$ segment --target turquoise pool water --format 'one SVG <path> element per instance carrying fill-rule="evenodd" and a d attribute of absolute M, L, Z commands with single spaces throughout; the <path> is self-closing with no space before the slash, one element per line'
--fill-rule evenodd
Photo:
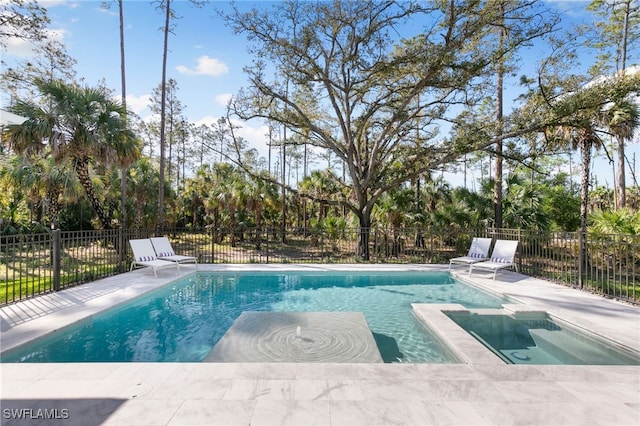
<path fill-rule="evenodd" d="M 584 365 L 640 365 L 640 355 L 570 325 L 559 322 L 541 314 L 535 317 L 515 318 L 509 315 L 501 315 L 470 313 L 451 313 L 447 315 L 461 327 L 507 363 L 514 364 Z"/>
<path fill-rule="evenodd" d="M 385 362 L 417 362 L 440 363 L 455 362 L 455 358 L 413 315 L 410 303 L 458 303 L 468 308 L 497 308 L 510 301 L 457 281 L 448 272 L 321 272 L 247 272 L 197 273 L 48 336 L 4 356 L 1 362 L 201 362 L 243 311 L 274 311 L 295 312 L 328 311 L 363 312 Z"/>

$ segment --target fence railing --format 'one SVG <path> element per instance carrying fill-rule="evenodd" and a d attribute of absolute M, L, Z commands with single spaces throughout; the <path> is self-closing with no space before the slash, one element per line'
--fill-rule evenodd
<path fill-rule="evenodd" d="M 546 232 L 506 229 L 488 229 L 445 232 L 431 229 L 394 229 L 374 228 L 366 230 L 368 238 L 362 239 L 362 231 L 353 229 L 325 230 L 236 227 L 232 229 L 137 229 L 86 231 L 54 231 L 42 234 L 0 236 L 0 305 L 73 286 L 128 271 L 132 259 L 128 239 L 167 235 L 178 253 L 197 257 L 200 263 L 446 263 L 449 258 L 465 254 L 473 236 L 485 236 L 497 239 L 511 239 L 520 241 L 516 260 L 522 273 L 575 287 L 581 286 L 591 291 L 637 303 L 640 299 L 640 237 L 626 235 L 586 236 L 586 256 L 580 256 L 578 232 Z M 364 250 L 362 240 L 367 242 Z"/>

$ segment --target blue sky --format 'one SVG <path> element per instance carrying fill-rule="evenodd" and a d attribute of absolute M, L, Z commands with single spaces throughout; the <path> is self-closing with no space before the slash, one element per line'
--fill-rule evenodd
<path fill-rule="evenodd" d="M 169 36 L 168 77 L 178 81 L 178 96 L 186 108 L 185 113 L 190 120 L 198 122 L 209 117 L 220 117 L 224 112 L 224 101 L 244 84 L 242 68 L 246 62 L 245 45 L 243 38 L 234 36 L 217 15 L 215 8 L 226 6 L 226 2 L 215 1 L 205 8 L 198 8 L 185 1 L 172 2 L 179 19 L 175 20 L 175 31 Z M 115 1 L 109 9 L 102 8 L 102 1 L 55 1 L 45 2 L 52 22 L 51 28 L 61 33 L 70 55 L 77 60 L 76 68 L 78 77 L 84 78 L 87 85 L 95 85 L 102 79 L 119 93 L 120 83 L 120 54 L 118 8 Z M 125 25 L 125 38 L 128 102 L 130 108 L 143 115 L 147 112 L 144 108 L 153 89 L 159 85 L 161 77 L 164 14 L 149 1 L 124 1 Z"/>
<path fill-rule="evenodd" d="M 217 14 L 216 9 L 230 7 L 227 1 L 212 1 L 203 8 L 198 8 L 183 0 L 171 2 L 180 18 L 174 21 L 175 28 L 169 39 L 168 76 L 178 82 L 178 97 L 185 108 L 184 113 L 189 121 L 199 124 L 211 124 L 225 114 L 225 102 L 247 83 L 242 68 L 252 61 L 246 50 L 246 41 L 243 35 L 234 35 Z M 69 55 L 77 60 L 76 69 L 78 78 L 82 78 L 85 84 L 92 86 L 104 80 L 116 93 L 120 93 L 120 56 L 118 6 L 113 1 L 109 9 L 102 8 L 102 1 L 89 0 L 79 1 L 50 0 L 41 2 L 47 9 L 51 20 L 50 29 L 55 36 L 66 45 Z M 125 0 L 124 5 L 128 107 L 143 117 L 151 114 L 147 107 L 152 90 L 159 85 L 161 78 L 164 15 L 150 0 Z M 548 1 L 548 6 L 562 10 L 566 27 L 590 17 L 585 11 L 588 1 Z M 263 153 L 266 129 L 262 122 L 242 123 L 240 134 Z M 8 62 L 22 58 L 29 50 L 27 45 L 11 44 L 3 59 Z M 537 48 L 521 54 L 524 67 L 530 67 L 545 53 Z M 273 3 L 266 1 L 240 1 L 240 7 L 268 7 Z M 521 89 L 514 83 L 506 87 L 508 99 L 510 93 L 516 94 Z M 608 165 L 604 179 L 612 181 Z M 638 151 L 636 143 L 629 148 Z"/>

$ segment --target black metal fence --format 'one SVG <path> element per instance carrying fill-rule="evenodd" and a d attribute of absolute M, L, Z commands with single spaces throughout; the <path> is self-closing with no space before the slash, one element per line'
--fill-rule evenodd
<path fill-rule="evenodd" d="M 581 253 L 578 233 L 558 232 L 536 232 L 508 229 L 488 229 L 444 232 L 430 229 L 392 229 L 374 228 L 364 231 L 352 229 L 331 230 L 244 228 L 228 229 L 142 229 L 83 231 L 54 231 L 43 234 L 0 236 L 0 301 L 1 305 L 128 271 L 132 259 L 128 239 L 167 235 L 177 253 L 196 256 L 201 263 L 448 263 L 449 258 L 465 254 L 473 236 L 485 236 L 497 239 L 512 239 L 520 241 L 516 260 L 522 273 L 636 303 L 640 300 L 640 237 L 625 235 L 589 236 L 585 241 L 586 252 Z"/>

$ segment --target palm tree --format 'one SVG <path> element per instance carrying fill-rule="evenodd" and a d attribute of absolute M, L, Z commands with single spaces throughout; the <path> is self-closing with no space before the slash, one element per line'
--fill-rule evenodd
<path fill-rule="evenodd" d="M 47 221 L 47 227 L 55 228 L 59 227 L 59 214 L 61 210 L 62 200 L 76 200 L 81 190 L 78 186 L 73 173 L 66 164 L 56 164 L 53 158 L 43 158 L 31 159 L 16 156 L 9 172 L 11 179 L 16 187 L 21 189 L 28 197 L 30 208 L 30 222 L 41 222 L 44 216 Z"/>
<path fill-rule="evenodd" d="M 317 220 L 320 222 L 327 217 L 329 209 L 329 205 L 327 201 L 333 198 L 337 198 L 340 193 L 340 188 L 336 184 L 336 180 L 330 170 L 321 171 L 317 170 L 312 172 L 309 176 L 304 177 L 299 184 L 300 196 L 310 199 L 319 203 Z M 309 217 L 313 217 L 314 205 L 311 206 L 312 211 Z"/>
<path fill-rule="evenodd" d="M 15 107 L 15 111 L 28 119 L 22 125 L 8 127 L 8 142 L 17 154 L 40 153 L 51 156 L 60 163 L 70 162 L 85 192 L 89 202 L 104 229 L 112 228 L 111 219 L 95 189 L 91 176 L 91 163 L 128 165 L 140 156 L 139 142 L 126 127 L 124 107 L 110 96 L 105 88 L 82 87 L 76 84 L 66 84 L 59 80 L 51 82 L 37 80 L 36 84 L 44 99 L 44 106 L 40 106 L 32 101 L 19 101 Z"/>
<path fill-rule="evenodd" d="M 185 187 L 181 198 L 185 224 L 189 222 L 187 219 L 191 218 L 190 222 L 194 228 L 205 225 L 206 213 L 205 201 L 212 186 L 213 176 L 211 169 L 208 164 L 204 164 L 197 169 L 194 177 L 185 181 Z"/>
<path fill-rule="evenodd" d="M 632 211 L 628 209 L 620 209 L 616 211 L 603 211 L 592 213 L 589 218 L 591 223 L 589 228 L 591 232 L 601 235 L 621 234 L 636 235 L 640 234 L 640 213 Z"/>
<path fill-rule="evenodd" d="M 128 182 L 131 186 L 130 192 L 133 196 L 135 204 L 134 226 L 137 229 L 154 225 L 157 212 L 156 196 L 154 196 L 154 192 L 149 190 L 149 188 L 155 188 L 158 184 L 158 170 L 155 169 L 149 159 L 145 157 L 133 164 L 129 169 L 129 177 Z"/>
<path fill-rule="evenodd" d="M 578 275 L 579 285 L 582 289 L 582 280 L 583 276 L 582 269 L 587 258 L 587 243 L 586 239 L 589 199 L 589 178 L 592 155 L 592 148 L 602 148 L 603 142 L 596 130 L 596 124 L 589 118 L 583 117 L 577 119 L 574 123 L 559 126 L 554 129 L 547 130 L 547 132 L 551 131 L 553 137 L 569 142 L 573 149 L 579 149 L 581 153 L 581 187 L 579 249 L 579 273 Z"/>
<path fill-rule="evenodd" d="M 536 185 L 530 181 L 527 176 L 516 172 L 510 174 L 507 181 L 507 189 L 504 199 L 504 222 L 506 227 L 536 230 L 548 229 L 550 222 L 549 218 L 542 207 L 542 200 L 545 184 Z"/>
<path fill-rule="evenodd" d="M 589 179 L 592 154 L 592 148 L 598 149 L 603 147 L 604 143 L 596 131 L 594 123 L 589 120 L 583 120 L 581 126 L 566 125 L 558 127 L 554 130 L 555 136 L 569 142 L 574 150 L 579 149 L 581 153 L 581 205 L 580 209 L 581 225 L 581 231 L 586 232 L 587 220 L 589 201 Z"/>
<path fill-rule="evenodd" d="M 206 171 L 206 174 L 201 178 L 204 180 L 207 173 L 211 175 L 206 179 L 206 187 L 202 187 L 203 191 L 202 195 L 205 208 L 206 217 L 206 221 L 216 232 L 216 237 L 215 242 L 219 242 L 221 235 L 218 231 L 221 225 L 221 211 L 224 209 L 223 200 L 218 198 L 218 191 L 229 178 L 233 170 L 233 166 L 227 163 L 214 163 L 211 171 Z"/>
<path fill-rule="evenodd" d="M 383 229 L 383 237 L 385 252 L 390 248 L 390 253 L 384 253 L 396 256 L 400 253 L 401 244 L 399 230 L 405 225 L 410 215 L 410 208 L 413 201 L 414 193 L 413 189 L 400 187 L 387 192 L 380 197 L 376 205 L 372 216 L 380 221 L 385 225 Z M 392 233 L 391 242 L 389 242 L 388 233 L 390 229 Z"/>
<path fill-rule="evenodd" d="M 452 191 L 451 196 L 452 203 L 450 204 L 453 208 L 444 207 L 450 218 L 448 223 L 459 229 L 487 227 L 492 224 L 493 216 L 493 203 L 492 199 L 494 187 L 493 178 L 486 178 L 479 181 L 480 187 L 479 191 L 474 191 L 464 188 L 457 188 Z"/>
<path fill-rule="evenodd" d="M 261 232 L 263 213 L 267 208 L 275 208 L 280 200 L 278 199 L 277 188 L 271 183 L 266 180 L 253 178 L 248 181 L 245 187 L 244 193 L 247 209 L 253 213 L 254 219 L 254 224 L 256 228 L 256 249 L 260 251 L 261 241 L 260 232 Z"/>
<path fill-rule="evenodd" d="M 601 118 L 602 123 L 617 140 L 618 166 L 617 174 L 616 178 L 617 182 L 618 193 L 617 208 L 626 208 L 626 188 L 625 165 L 625 141 L 629 140 L 633 137 L 635 129 L 640 126 L 640 113 L 639 106 L 629 99 L 625 99 L 619 102 L 610 104 L 610 108 L 605 108 L 602 113 Z"/>
<path fill-rule="evenodd" d="M 245 200 L 244 194 L 246 186 L 246 181 L 243 176 L 231 165 L 224 163 L 216 164 L 215 177 L 216 184 L 213 187 L 210 196 L 216 209 L 226 212 L 230 231 L 230 242 L 232 247 L 236 247 L 236 231 L 233 229 L 236 228 L 236 213 Z"/>
<path fill-rule="evenodd" d="M 387 192 L 381 196 L 376 205 L 373 214 L 374 218 L 389 228 L 395 230 L 404 226 L 410 215 L 410 207 L 413 200 L 414 193 L 411 189 L 402 187 Z"/>

